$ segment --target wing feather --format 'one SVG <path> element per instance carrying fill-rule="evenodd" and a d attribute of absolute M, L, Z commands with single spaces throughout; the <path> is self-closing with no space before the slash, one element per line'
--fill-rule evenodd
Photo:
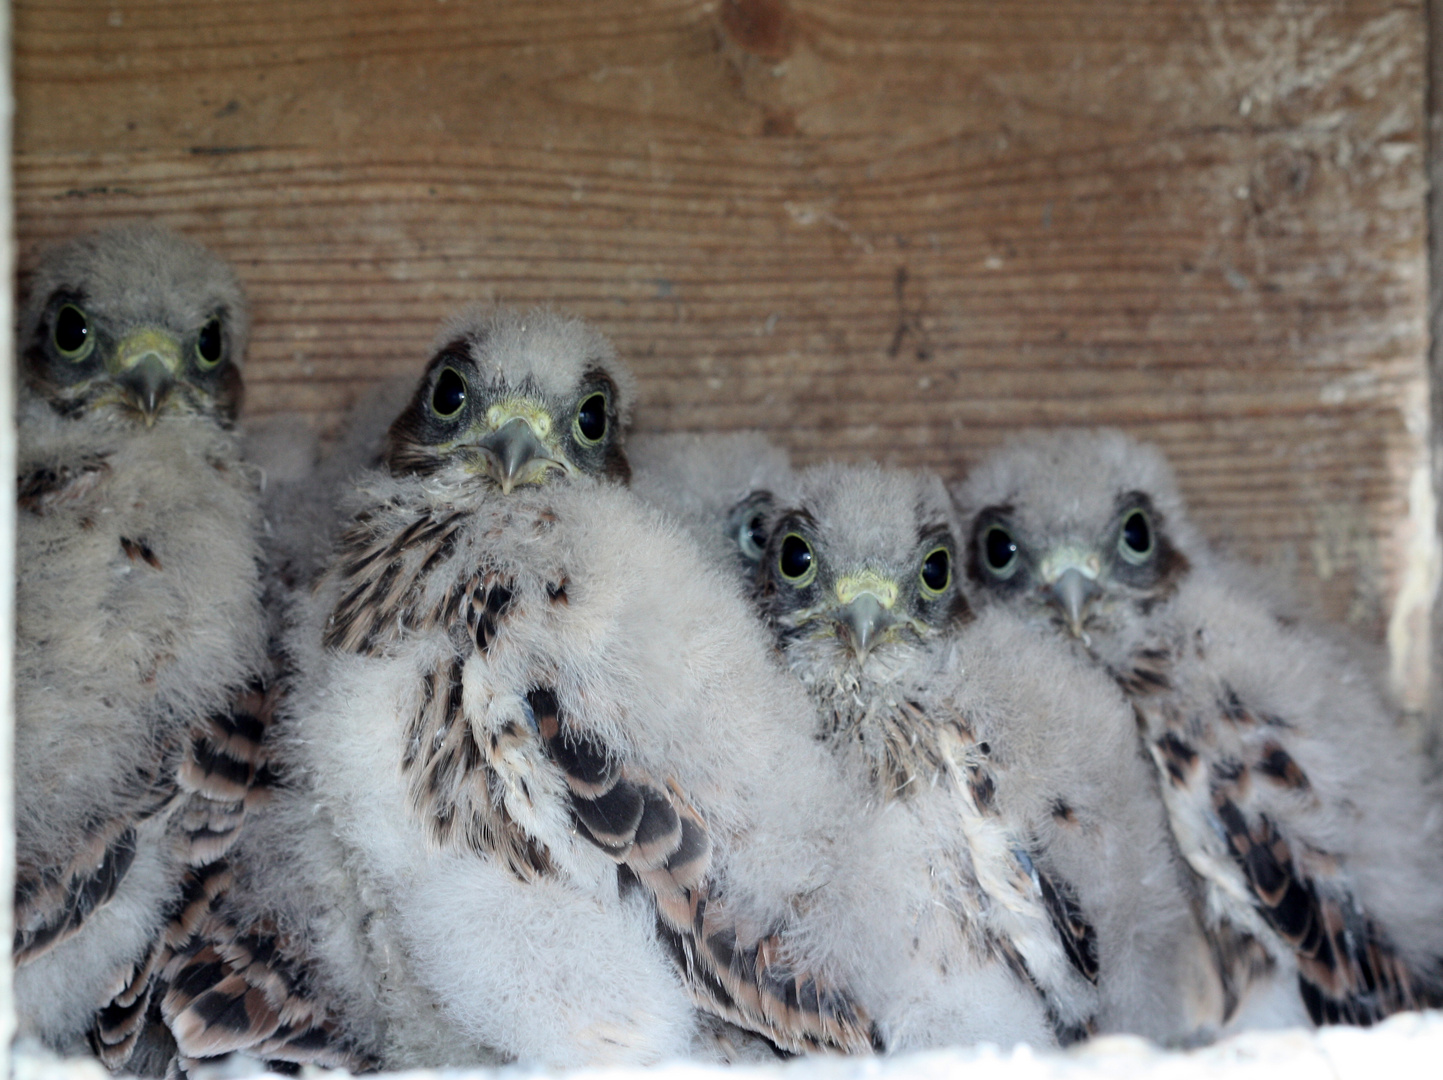
<path fill-rule="evenodd" d="M 847 995 L 786 964 L 780 929 L 757 940 L 738 942 L 724 903 L 709 895 L 712 847 L 704 820 L 676 788 L 622 767 L 607 748 L 564 728 L 554 694 L 540 687 L 529 694 L 533 729 L 510 723 L 481 744 L 461 705 L 465 655 L 440 662 L 427 674 L 406 731 L 402 765 L 408 775 L 411 808 L 439 844 L 460 843 L 500 861 L 523 880 L 554 872 L 547 850 L 506 812 L 502 782 L 493 764 L 511 750 L 531 744 L 538 729 L 550 761 L 566 777 L 577 832 L 617 861 L 622 878 L 640 885 L 654 898 L 660 934 L 670 945 L 695 999 L 705 1008 L 792 1051 L 823 1048 L 862 1052 L 875 1048 L 874 1025 Z M 426 512 L 393 534 L 368 514 L 359 515 L 342 540 L 341 596 L 329 619 L 323 643 L 332 650 L 375 656 L 405 631 L 462 621 L 477 654 L 488 654 L 516 609 L 516 584 L 491 570 L 460 579 L 435 602 L 422 604 L 427 574 L 450 554 L 466 514 Z M 565 579 L 547 589 L 549 603 L 560 608 L 569 602 Z"/>
<path fill-rule="evenodd" d="M 268 921 L 240 927 L 219 911 L 210 911 L 183 948 L 174 953 L 162 977 L 165 988 L 160 1009 L 183 1057 L 202 1060 L 241 1050 L 260 1059 L 362 1071 L 375 1068 L 378 1063 L 350 1043 L 341 1033 L 335 1018 L 314 996 L 302 967 L 290 958 L 291 942 Z"/>
<path fill-rule="evenodd" d="M 1231 751 L 1216 746 L 1205 756 L 1196 744 L 1194 732 L 1177 708 L 1156 692 L 1133 701 L 1146 728 L 1155 732 L 1150 750 L 1163 776 L 1173 827 L 1182 841 L 1199 827 L 1189 824 L 1195 818 L 1207 835 L 1183 843 L 1184 852 L 1221 841 L 1216 860 L 1190 855 L 1194 870 L 1213 883 L 1219 898 L 1234 897 L 1251 907 L 1253 919 L 1241 915 L 1225 919 L 1236 926 L 1210 927 L 1211 935 L 1270 936 L 1297 961 L 1301 997 L 1314 1023 L 1371 1024 L 1396 1012 L 1434 1005 L 1440 999 L 1436 988 L 1421 981 L 1400 955 L 1385 929 L 1366 911 L 1352 890 L 1338 858 L 1289 836 L 1286 824 L 1260 809 L 1254 791 L 1262 784 L 1300 799 L 1312 798 L 1312 785 L 1304 769 L 1284 748 L 1288 723 L 1253 708 L 1225 683 L 1218 694 L 1213 731 L 1230 737 Z M 1245 981 L 1250 972 L 1224 973 Z M 1256 957 L 1249 952 L 1248 966 L 1258 968 Z"/>
<path fill-rule="evenodd" d="M 624 879 L 638 882 L 653 898 L 661 934 L 697 1003 L 717 1016 L 767 1037 L 782 1049 L 794 1052 L 825 1050 L 866 1053 L 878 1048 L 878 1036 L 866 1013 L 848 995 L 807 972 L 798 970 L 787 958 L 781 927 L 754 939 L 741 940 L 725 903 L 712 895 L 712 845 L 704 819 L 673 783 L 663 784 L 617 763 L 603 745 L 567 728 L 555 695 L 538 688 L 528 698 L 539 731 L 555 762 L 566 772 L 574 816 L 582 835 L 621 864 Z"/>

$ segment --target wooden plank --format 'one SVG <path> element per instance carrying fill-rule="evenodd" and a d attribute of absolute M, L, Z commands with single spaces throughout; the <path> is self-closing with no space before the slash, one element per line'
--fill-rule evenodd
<path fill-rule="evenodd" d="M 1424 12 L 1420 2 L 1285 0 L 1103 0 L 591 1 L 397 3 L 393 0 L 173 0 L 106 5 L 40 0 L 16 4 L 18 230 L 25 259 L 44 241 L 134 215 L 161 216 L 236 259 L 255 303 L 257 327 L 249 368 L 250 409 L 329 425 L 370 380 L 418 367 L 440 317 L 471 299 L 556 304 L 598 321 L 638 372 L 646 429 L 764 427 L 809 461 L 833 455 L 928 465 L 954 476 L 1007 432 L 1032 424 L 1116 423 L 1167 446 L 1207 534 L 1237 553 L 1274 564 L 1327 612 L 1380 640 L 1425 539 L 1409 483 L 1427 465 L 1426 284 L 1423 141 Z"/>
<path fill-rule="evenodd" d="M 14 413 L 0 417 L 0 687 L 8 688 L 0 702 L 0 896 L 14 896 L 16 874 L 14 793 L 15 695 L 13 691 L 15 667 L 15 585 L 17 449 Z M 12 277 L 15 264 L 12 155 L 13 101 L 11 75 L 12 26 L 8 17 L 0 18 L 0 115 L 0 275 Z M 8 952 L 0 961 L 0 1073 L 11 1073 L 16 1025 L 12 959 Z M 0 399 L 13 402 L 16 389 L 13 337 L 0 342 Z M 13 941 L 14 919 L 12 905 L 0 905 L 0 940 Z M 15 314 L 13 297 L 8 291 L 0 296 L 0 325 L 14 325 Z"/>

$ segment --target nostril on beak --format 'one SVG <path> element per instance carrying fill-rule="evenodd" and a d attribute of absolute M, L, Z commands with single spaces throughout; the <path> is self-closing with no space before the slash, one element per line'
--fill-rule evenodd
<path fill-rule="evenodd" d="M 1061 609 L 1073 636 L 1083 637 L 1083 626 L 1091 601 L 1100 591 L 1096 582 L 1075 568 L 1067 568 L 1050 587 L 1049 598 L 1054 605 Z"/>
<path fill-rule="evenodd" d="M 865 591 L 851 601 L 839 614 L 838 622 L 849 641 L 856 656 L 859 661 L 865 658 L 887 627 L 895 620 L 878 597 Z"/>
<path fill-rule="evenodd" d="M 548 451 L 525 418 L 516 417 L 478 443 L 486 451 L 490 470 L 504 493 L 508 494 L 529 463 L 538 459 L 548 457 Z"/>
<path fill-rule="evenodd" d="M 127 368 L 120 381 L 137 408 L 142 412 L 147 425 L 153 424 L 160 408 L 173 386 L 174 378 L 164 360 L 158 353 L 150 352 L 142 356 Z"/>

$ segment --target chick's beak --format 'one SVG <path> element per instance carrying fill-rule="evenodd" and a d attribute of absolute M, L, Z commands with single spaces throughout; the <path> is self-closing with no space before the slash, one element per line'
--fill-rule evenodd
<path fill-rule="evenodd" d="M 1084 636 L 1083 626 L 1091 601 L 1100 591 L 1096 581 L 1075 567 L 1069 567 L 1053 582 L 1048 591 L 1048 597 L 1051 603 L 1062 611 L 1072 635 L 1080 638 Z"/>
<path fill-rule="evenodd" d="M 115 381 L 127 399 L 141 414 L 147 426 L 151 426 L 175 385 L 180 363 L 180 347 L 174 336 L 157 329 L 144 329 L 132 333 L 119 344 L 114 359 Z"/>
<path fill-rule="evenodd" d="M 836 614 L 839 630 L 848 640 L 858 661 L 862 661 L 880 639 L 886 629 L 895 622 L 895 617 L 881 599 L 871 592 L 862 592 Z"/>
<path fill-rule="evenodd" d="M 526 418 L 518 416 L 511 419 L 476 443 L 484 455 L 486 473 L 494 479 L 506 495 L 517 485 L 538 481 L 548 471 L 554 468 L 565 471 L 564 463 L 557 461 Z"/>

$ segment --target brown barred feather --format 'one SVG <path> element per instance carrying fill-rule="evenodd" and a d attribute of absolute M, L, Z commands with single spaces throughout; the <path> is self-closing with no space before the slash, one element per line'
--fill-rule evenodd
<path fill-rule="evenodd" d="M 263 759 L 263 740 L 275 707 L 275 692 L 257 682 L 241 693 L 228 713 L 209 717 L 193 735 L 179 770 L 179 781 L 183 790 L 223 803 L 245 800 L 253 788 L 257 771 Z"/>
<path fill-rule="evenodd" d="M 153 980 L 165 952 L 163 938 L 157 937 L 147 952 L 123 977 L 109 1004 L 96 1013 L 89 1035 L 91 1049 L 110 1070 L 117 1071 L 127 1063 L 146 1024 L 152 995 Z"/>
<path fill-rule="evenodd" d="M 18 865 L 15 898 L 16 928 L 13 941 L 13 956 L 17 965 L 28 963 L 74 935 L 94 911 L 110 901 L 128 871 L 136 852 L 136 831 L 129 819 L 97 823 L 87 836 L 85 846 L 67 865 L 58 868 L 29 865 L 23 861 Z"/>
<path fill-rule="evenodd" d="M 676 790 L 614 766 L 604 748 L 563 734 L 554 695 L 538 690 L 531 695 L 533 719 L 570 782 L 577 831 L 620 863 L 619 872 L 644 886 L 656 901 L 659 930 L 672 945 L 695 998 L 705 1007 L 792 1050 L 828 1048 L 862 1052 L 875 1046 L 871 1022 L 847 996 L 787 969 L 777 934 L 739 945 L 727 925 L 725 905 L 708 903 L 711 844 L 704 822 Z M 534 741 L 534 731 L 514 726 L 479 739 L 462 708 L 463 655 L 438 663 L 424 678 L 420 697 L 406 727 L 402 766 L 408 778 L 410 810 L 426 823 L 436 844 L 459 844 L 498 860 L 522 881 L 554 872 L 548 853 L 507 814 L 494 761 Z M 341 595 L 323 638 L 327 648 L 376 656 L 404 630 L 463 620 L 478 653 L 488 653 L 514 609 L 514 586 L 491 572 L 459 581 L 428 609 L 418 607 L 425 577 L 448 554 L 465 515 L 420 516 L 393 539 L 359 516 L 342 540 Z M 253 991 L 232 980 L 226 1007 L 249 1028 L 268 1019 Z M 565 603 L 565 581 L 547 592 L 553 604 Z M 196 962 L 214 971 L 217 958 L 207 955 Z"/>
<path fill-rule="evenodd" d="M 186 948 L 172 956 L 162 977 L 166 990 L 160 1008 L 183 1057 L 210 1058 L 238 1050 L 263 1059 L 363 1071 L 377 1064 L 344 1041 L 334 1020 L 312 996 L 303 974 L 289 959 L 289 940 L 268 922 L 240 929 L 217 913 L 210 913 Z"/>
<path fill-rule="evenodd" d="M 182 890 L 190 892 L 196 879 L 215 884 L 215 868 L 233 846 L 248 810 L 268 797 L 269 778 L 264 743 L 277 701 L 278 690 L 257 679 L 237 695 L 229 712 L 210 716 L 194 730 L 177 770 L 178 788 L 188 796 L 176 816 L 186 847 L 186 863 L 199 871 L 188 876 Z"/>
<path fill-rule="evenodd" d="M 168 815 L 168 831 L 182 846 L 188 867 L 163 931 L 130 969 L 118 976 L 113 998 L 96 1012 L 89 1037 L 94 1051 L 111 1070 L 123 1068 L 145 1028 L 154 983 L 159 971 L 195 931 L 230 881 L 229 869 L 221 858 L 233 843 L 262 771 L 262 740 L 273 702 L 269 692 L 258 684 L 242 692 L 232 712 L 207 718 L 192 732 L 188 744 L 162 744 L 147 773 L 137 774 L 128 813 L 111 821 L 93 823 L 81 848 L 64 867 L 20 866 L 17 880 L 15 954 L 18 964 L 28 962 L 78 932 L 89 915 L 113 898 L 136 854 L 137 826 L 156 815 Z"/>
<path fill-rule="evenodd" d="M 238 693 L 229 712 L 212 715 L 196 726 L 176 768 L 177 786 L 184 799 L 176 816 L 188 866 L 170 911 L 157 954 L 155 979 L 163 988 L 163 1000 L 178 1000 L 175 979 L 183 974 L 191 991 L 198 988 L 204 971 L 220 979 L 222 970 L 194 962 L 227 926 L 216 913 L 235 877 L 225 857 L 236 840 L 247 812 L 268 797 L 274 777 L 266 757 L 265 740 L 277 703 L 279 690 L 258 678 Z M 203 1042 L 195 1041 L 181 1054 L 201 1058 Z M 187 1014 L 190 1023 L 196 1014 Z"/>
<path fill-rule="evenodd" d="M 74 935 L 94 911 L 110 902 L 134 859 L 138 825 L 171 808 L 177 796 L 175 775 L 178 746 L 163 746 L 145 771 L 134 775 L 127 811 L 109 820 L 92 820 L 84 831 L 79 848 L 61 865 L 42 865 L 22 856 L 16 868 L 15 905 L 15 930 L 12 954 L 17 967 L 28 963 Z"/>
<path fill-rule="evenodd" d="M 1417 987 L 1383 928 L 1365 914 L 1353 898 L 1310 873 L 1310 852 L 1296 851 L 1267 815 L 1245 813 L 1240 804 L 1244 801 L 1249 770 L 1239 763 L 1229 763 L 1213 772 L 1211 791 L 1213 810 L 1224 829 L 1231 854 L 1253 892 L 1255 910 L 1295 953 L 1303 1001 L 1315 1023 L 1371 1024 L 1396 1012 L 1435 1004 Z M 1287 760 L 1306 786 L 1306 779 L 1293 761 Z M 1319 853 L 1320 869 L 1332 861 Z"/>
<path fill-rule="evenodd" d="M 223 859 L 211 864 L 189 868 L 184 876 L 180 893 L 173 904 L 165 935 L 167 955 L 185 948 L 214 910 L 233 882 L 234 876 L 230 863 Z"/>
<path fill-rule="evenodd" d="M 660 931 L 694 999 L 703 1009 L 765 1037 L 791 1053 L 824 1050 L 867 1052 L 877 1048 L 877 1034 L 863 1010 L 845 994 L 790 966 L 779 932 L 741 942 L 724 903 L 711 895 L 711 843 L 704 820 L 673 783 L 662 785 L 635 771 L 618 765 L 604 746 L 567 728 L 552 692 L 540 688 L 527 695 L 534 719 L 552 757 L 566 774 L 578 831 L 619 863 L 624 880 L 637 882 L 654 898 Z"/>

